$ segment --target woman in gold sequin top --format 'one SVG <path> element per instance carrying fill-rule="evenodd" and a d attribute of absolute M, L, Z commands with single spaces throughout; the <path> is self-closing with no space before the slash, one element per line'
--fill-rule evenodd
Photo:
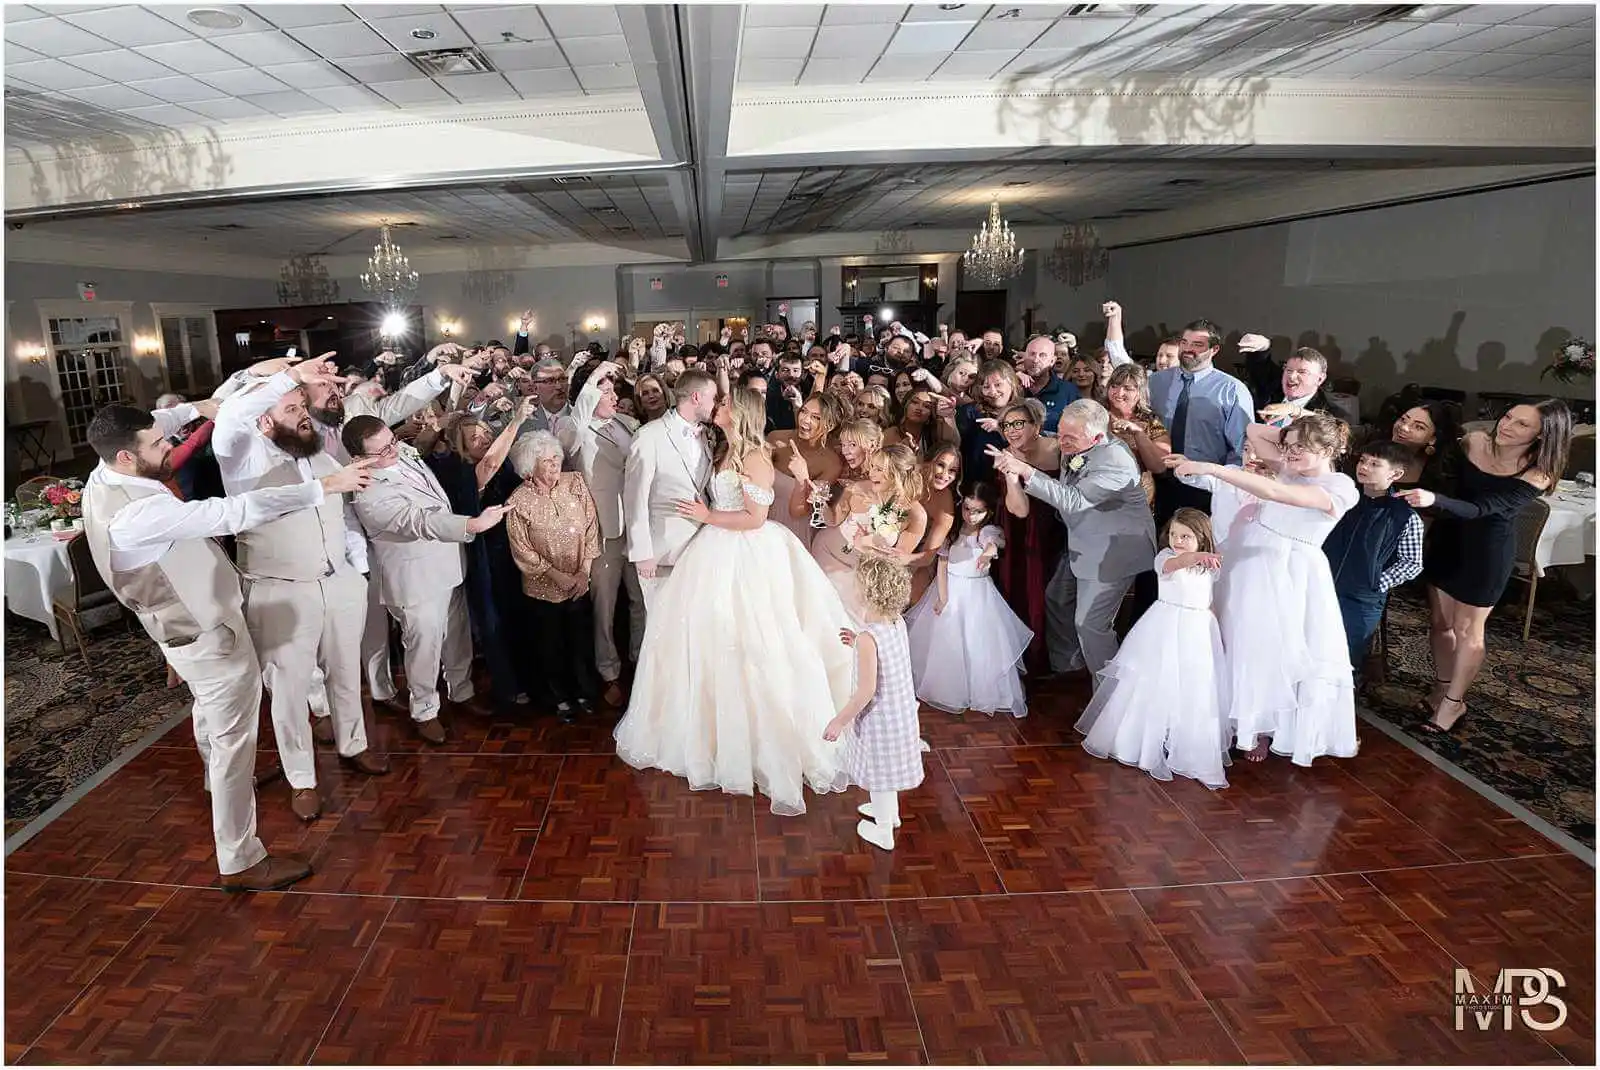
<path fill-rule="evenodd" d="M 1105 396 L 1112 434 L 1128 447 L 1139 464 L 1141 471 L 1140 481 L 1149 502 L 1153 504 L 1155 489 L 1153 473 L 1165 471 L 1164 459 L 1171 451 L 1171 440 L 1169 432 L 1150 407 L 1147 372 L 1135 362 L 1119 365 L 1112 373 L 1106 385 Z"/>

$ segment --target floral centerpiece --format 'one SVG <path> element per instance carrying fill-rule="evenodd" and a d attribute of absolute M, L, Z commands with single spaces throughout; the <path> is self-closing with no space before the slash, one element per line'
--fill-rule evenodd
<path fill-rule="evenodd" d="M 1552 375 L 1564 383 L 1569 383 L 1576 379 L 1593 377 L 1595 370 L 1595 352 L 1592 344 L 1581 338 L 1571 338 L 1563 345 L 1552 362 L 1541 373 L 1541 378 Z"/>
<path fill-rule="evenodd" d="M 79 518 L 82 514 L 82 481 L 75 479 L 66 479 L 45 486 L 40 495 L 40 502 L 52 509 L 57 519 L 70 520 Z"/>

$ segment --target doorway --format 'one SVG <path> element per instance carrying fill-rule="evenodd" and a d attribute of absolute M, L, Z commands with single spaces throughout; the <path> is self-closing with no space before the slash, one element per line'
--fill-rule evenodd
<path fill-rule="evenodd" d="M 1004 334 L 1006 321 L 1006 290 L 995 290 L 961 291 L 957 292 L 953 328 L 962 330 L 969 338 L 977 337 L 987 330 L 999 330 Z"/>

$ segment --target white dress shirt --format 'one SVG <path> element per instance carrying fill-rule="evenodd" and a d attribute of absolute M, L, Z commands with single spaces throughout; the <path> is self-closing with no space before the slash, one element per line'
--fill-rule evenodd
<path fill-rule="evenodd" d="M 231 394 L 223 401 L 216 418 L 212 446 L 227 494 L 231 497 L 251 490 L 264 475 L 287 460 L 293 460 L 304 482 L 317 482 L 308 458 L 292 458 L 258 429 L 258 421 L 286 395 L 301 385 L 286 372 L 279 372 L 253 388 Z M 366 540 L 350 496 L 344 498 L 346 558 L 363 575 L 369 571 Z M 313 426 L 321 432 L 321 427 L 313 420 Z"/>
<path fill-rule="evenodd" d="M 126 475 L 99 463 L 88 481 L 156 489 L 159 493 L 135 499 L 116 514 L 106 526 L 113 570 L 126 571 L 152 565 L 167 553 L 173 541 L 233 535 L 299 509 L 319 506 L 325 497 L 321 483 L 315 480 L 292 487 L 262 489 L 223 498 L 185 501 L 173 495 L 165 484 L 146 478 Z M 192 404 L 152 413 L 162 437 L 170 436 L 197 416 Z"/>

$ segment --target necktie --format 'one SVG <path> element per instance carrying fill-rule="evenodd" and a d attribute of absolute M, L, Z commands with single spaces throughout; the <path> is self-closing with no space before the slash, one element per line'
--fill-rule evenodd
<path fill-rule="evenodd" d="M 1183 372 L 1181 376 L 1183 384 L 1173 414 L 1170 431 L 1173 452 L 1181 454 L 1184 452 L 1186 429 L 1191 390 L 1194 379 L 1193 373 Z"/>

